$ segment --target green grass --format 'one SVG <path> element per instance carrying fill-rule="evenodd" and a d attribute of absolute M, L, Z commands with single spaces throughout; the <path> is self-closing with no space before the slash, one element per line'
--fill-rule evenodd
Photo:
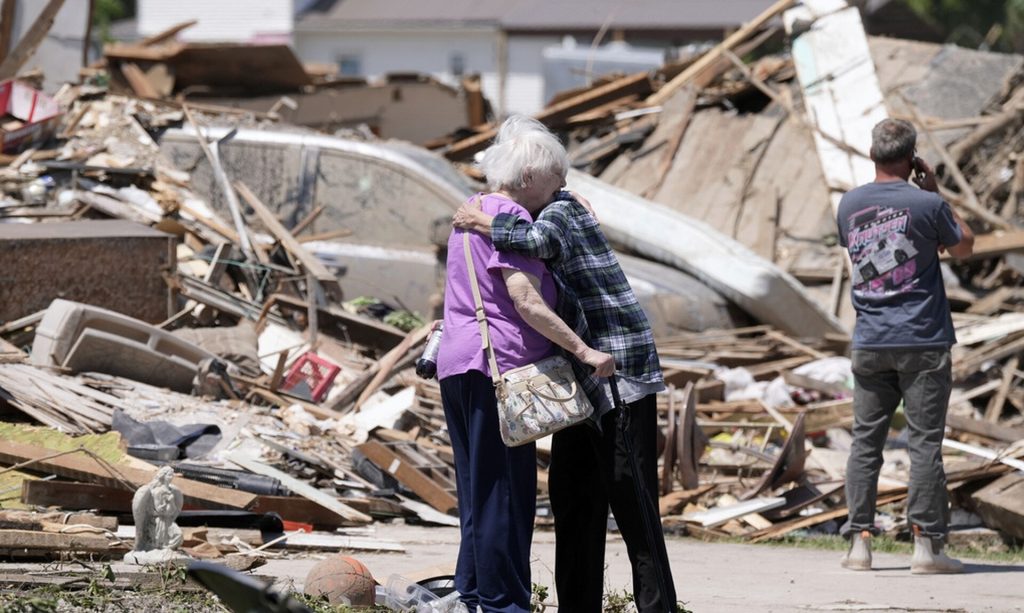
<path fill-rule="evenodd" d="M 762 544 L 770 546 L 802 548 L 806 549 L 829 550 L 841 552 L 847 550 L 848 542 L 840 536 L 826 535 L 815 535 L 813 536 L 787 536 L 778 540 L 768 541 Z M 972 547 L 951 547 L 947 548 L 947 553 L 952 557 L 1008 563 L 1024 563 L 1024 547 L 1009 548 L 1005 551 L 994 551 L 987 549 Z M 898 540 L 886 535 L 882 535 L 872 538 L 872 551 L 877 552 L 911 555 L 913 551 L 912 543 Z M 743 539 L 736 539 L 735 542 L 744 543 Z"/>

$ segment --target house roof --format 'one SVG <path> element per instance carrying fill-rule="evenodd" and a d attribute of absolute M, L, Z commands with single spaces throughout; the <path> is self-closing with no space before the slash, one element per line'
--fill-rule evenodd
<path fill-rule="evenodd" d="M 560 31 L 582 29 L 598 29 L 608 21 L 612 27 L 634 29 L 657 30 L 686 29 L 691 30 L 712 29 L 717 30 L 738 25 L 755 17 L 772 4 L 771 0 L 445 0 L 319 0 L 297 22 L 298 29 L 360 29 L 374 27 L 408 28 L 413 27 L 488 26 L 509 30 Z"/>

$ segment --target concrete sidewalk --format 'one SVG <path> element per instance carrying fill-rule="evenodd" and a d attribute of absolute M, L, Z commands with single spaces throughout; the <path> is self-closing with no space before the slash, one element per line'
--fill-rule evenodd
<path fill-rule="evenodd" d="M 677 592 L 694 613 L 729 613 L 821 611 L 1008 612 L 1024 611 L 1024 566 L 968 561 L 965 575 L 927 576 L 910 575 L 910 555 L 875 554 L 875 572 L 851 572 L 839 567 L 840 552 L 754 545 L 704 543 L 693 539 L 669 537 L 668 546 Z M 382 584 L 394 573 L 406 576 L 429 567 L 454 564 L 459 538 L 458 529 L 378 524 L 375 537 L 403 543 L 406 554 L 351 553 L 362 561 Z M 553 585 L 554 533 L 540 530 L 534 536 L 533 582 L 550 586 L 549 604 L 556 604 Z M 606 560 L 608 586 L 614 591 L 632 590 L 630 568 L 624 545 L 617 535 L 609 536 Z M 273 560 L 255 572 L 293 580 L 298 587 L 317 559 Z"/>

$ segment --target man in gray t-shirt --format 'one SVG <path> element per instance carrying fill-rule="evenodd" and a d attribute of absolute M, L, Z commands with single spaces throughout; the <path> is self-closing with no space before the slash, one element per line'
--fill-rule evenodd
<path fill-rule="evenodd" d="M 915 155 L 916 131 L 907 121 L 886 119 L 873 128 L 871 156 L 876 166 L 876 181 L 849 191 L 840 202 L 837 218 L 840 242 L 848 251 L 851 260 L 852 300 L 857 315 L 851 355 L 854 378 L 854 435 L 847 467 L 846 492 L 850 515 L 841 533 L 852 541 L 842 566 L 855 570 L 871 570 L 870 538 L 879 532 L 874 523 L 878 477 L 883 461 L 882 454 L 893 414 L 902 400 L 908 424 L 911 471 L 907 517 L 914 533 L 915 546 L 911 573 L 962 573 L 962 564 L 942 552 L 948 528 L 948 504 L 941 450 L 951 385 L 950 348 L 956 341 L 939 262 L 940 253 L 945 250 L 958 259 L 969 256 L 973 251 L 974 234 L 939 194 L 933 170 Z M 911 175 L 920 190 L 907 183 Z"/>

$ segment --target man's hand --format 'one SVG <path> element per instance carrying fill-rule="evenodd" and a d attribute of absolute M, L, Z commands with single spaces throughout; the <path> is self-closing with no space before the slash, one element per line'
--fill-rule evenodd
<path fill-rule="evenodd" d="M 912 170 L 912 181 L 923 190 L 938 193 L 938 187 L 936 177 L 933 169 L 920 157 L 915 157 Z"/>
<path fill-rule="evenodd" d="M 609 377 L 615 373 L 615 363 L 614 359 L 610 354 L 604 353 L 588 347 L 581 355 L 577 356 L 582 362 L 594 368 L 596 377 Z"/>
<path fill-rule="evenodd" d="M 599 222 L 599 220 L 591 205 L 589 201 L 576 192 L 570 190 L 566 190 L 569 195 L 578 202 L 590 213 L 592 217 Z"/>
<path fill-rule="evenodd" d="M 493 217 L 487 214 L 482 211 L 482 204 L 478 199 L 462 204 L 452 217 L 452 226 L 457 229 L 475 231 L 489 236 L 491 223 Z"/>

